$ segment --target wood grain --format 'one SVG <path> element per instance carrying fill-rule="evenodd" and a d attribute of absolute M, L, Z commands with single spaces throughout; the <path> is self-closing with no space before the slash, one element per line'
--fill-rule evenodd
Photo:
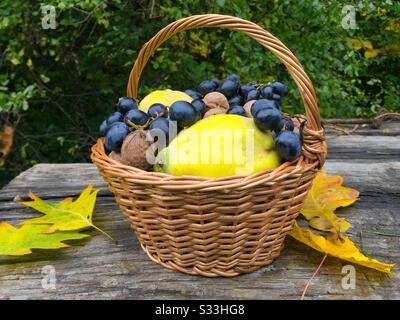
<path fill-rule="evenodd" d="M 290 238 L 286 239 L 285 248 L 275 263 L 258 271 L 233 278 L 207 278 L 188 275 L 165 269 L 149 260 L 138 244 L 135 237 L 94 166 L 90 164 L 39 164 L 16 177 L 10 184 L 0 191 L 0 220 L 15 224 L 28 217 L 38 216 L 34 211 L 17 204 L 13 199 L 17 196 L 26 196 L 29 190 L 46 199 L 57 201 L 68 196 L 76 196 L 91 182 L 102 189 L 97 202 L 94 214 L 94 222 L 118 240 L 118 244 L 114 244 L 95 230 L 87 231 L 93 237 L 76 243 L 74 247 L 56 251 L 36 250 L 33 254 L 21 257 L 0 257 L 0 299 L 211 299 L 299 299 L 305 284 L 322 258 L 322 254 L 314 251 Z M 400 254 L 400 238 L 379 235 L 368 232 L 376 230 L 400 234 L 400 176 L 399 137 L 342 136 L 330 139 L 329 159 L 325 166 L 328 174 L 338 174 L 345 177 L 345 185 L 358 189 L 361 193 L 360 200 L 350 207 L 338 210 L 339 214 L 347 217 L 353 223 L 348 235 L 360 246 L 359 232 L 363 231 L 365 251 L 371 256 L 387 262 L 399 263 Z M 400 275 L 397 266 L 389 276 L 363 267 L 355 266 L 357 278 L 355 290 L 344 290 L 341 285 L 343 276 L 341 271 L 346 262 L 329 257 L 307 293 L 306 298 L 319 299 L 400 299 Z M 41 269 L 48 264 L 56 268 L 56 290 L 44 290 L 41 285 L 42 278 Z"/>

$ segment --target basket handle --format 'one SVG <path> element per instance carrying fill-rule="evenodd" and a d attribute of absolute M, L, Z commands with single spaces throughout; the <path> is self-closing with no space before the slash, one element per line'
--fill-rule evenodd
<path fill-rule="evenodd" d="M 268 32 L 256 24 L 233 16 L 214 14 L 206 14 L 204 15 L 196 15 L 180 19 L 168 25 L 161 30 L 143 46 L 136 60 L 129 77 L 127 89 L 127 93 L 129 97 L 137 98 L 139 78 L 149 58 L 161 44 L 179 32 L 195 28 L 212 27 L 218 27 L 238 31 L 251 37 L 268 49 L 284 63 L 298 87 L 303 100 L 304 105 L 307 118 L 307 127 L 314 131 L 321 131 L 321 123 L 315 91 L 311 81 L 305 72 L 301 64 L 291 51 L 278 39 Z"/>

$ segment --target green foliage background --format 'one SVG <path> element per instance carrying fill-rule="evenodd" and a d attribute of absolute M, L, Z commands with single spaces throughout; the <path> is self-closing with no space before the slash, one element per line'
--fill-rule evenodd
<path fill-rule="evenodd" d="M 399 44 L 400 2 L 387 0 L 379 1 L 286 0 L 247 0 L 185 1 L 181 0 L 145 1 L 121 1 L 78 0 L 44 1 L 2 0 L 0 4 L 0 129 L 6 124 L 16 127 L 13 150 L 0 170 L 0 185 L 36 162 L 80 162 L 89 160 L 89 150 L 96 138 L 99 123 L 111 112 L 118 97 L 125 95 L 127 78 L 140 47 L 162 27 L 176 19 L 194 14 L 219 13 L 237 16 L 256 22 L 281 39 L 301 61 L 316 87 L 322 117 L 343 117 L 372 116 L 381 108 L 391 111 L 398 111 L 400 107 Z M 190 31 L 175 37 L 159 49 L 145 70 L 140 86 L 141 97 L 155 88 L 192 89 L 203 79 L 214 77 L 222 78 L 232 72 L 239 73 L 243 82 L 255 80 L 262 82 L 278 79 L 289 84 L 291 93 L 284 108 L 286 112 L 298 113 L 303 111 L 298 91 L 282 64 L 256 42 L 238 33 L 214 29 Z M 344 5 L 354 5 L 357 10 L 357 30 L 345 29 L 341 25 Z M 42 29 L 42 3 L 56 6 L 56 29 Z M 385 48 L 384 53 L 369 59 L 365 57 L 366 48 L 355 50 L 347 38 L 358 39 L 363 43 L 369 39 L 374 48 Z"/>

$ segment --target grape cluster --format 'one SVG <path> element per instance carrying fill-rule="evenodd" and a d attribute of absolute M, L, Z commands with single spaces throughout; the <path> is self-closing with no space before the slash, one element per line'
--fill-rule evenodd
<path fill-rule="evenodd" d="M 158 103 L 151 105 L 146 113 L 139 109 L 135 100 L 128 97 L 121 97 L 116 105 L 117 111 L 111 114 L 100 126 L 99 131 L 101 136 L 105 136 L 104 144 L 107 151 L 119 152 L 124 140 L 130 132 L 138 129 L 154 131 L 159 130 L 165 135 L 167 143 L 174 138 L 169 136 L 172 122 L 176 123 L 178 131 L 192 125 L 201 119 L 214 114 L 224 113 L 250 117 L 254 118 L 255 125 L 261 130 L 275 132 L 275 148 L 283 160 L 292 161 L 298 158 L 301 152 L 301 145 L 299 137 L 294 131 L 294 125 L 292 119 L 286 119 L 281 115 L 282 99 L 289 94 L 289 89 L 285 84 L 276 81 L 268 85 L 258 85 L 254 83 L 240 84 L 239 75 L 232 74 L 222 81 L 217 79 L 205 80 L 199 84 L 197 91 L 190 89 L 183 91 L 193 99 L 190 103 L 182 100 L 176 101 L 169 106 Z"/>
<path fill-rule="evenodd" d="M 214 92 L 222 93 L 226 97 L 229 107 L 225 110 L 215 111 L 210 114 L 215 114 L 223 112 L 229 114 L 236 114 L 242 116 L 252 116 L 256 125 L 259 129 L 265 131 L 269 130 L 275 132 L 275 148 L 284 161 L 292 161 L 298 158 L 301 152 L 301 145 L 299 136 L 294 131 L 294 122 L 290 119 L 285 119 L 281 114 L 283 98 L 287 96 L 289 92 L 289 87 L 280 82 L 276 81 L 268 85 L 258 85 L 254 83 L 240 84 L 239 76 L 235 74 L 231 74 L 222 82 L 216 79 L 206 80 L 200 83 L 196 91 L 190 89 L 184 92 L 197 101 Z M 250 105 L 249 112 L 245 109 Z"/>
<path fill-rule="evenodd" d="M 121 97 L 116 105 L 117 111 L 113 113 L 105 120 L 101 123 L 99 130 L 100 136 L 105 136 L 104 144 L 107 151 L 109 152 L 113 151 L 119 153 L 123 143 L 128 134 L 138 129 L 142 130 L 146 129 L 153 130 L 161 130 L 168 138 L 170 122 L 167 118 L 168 114 L 168 109 L 163 105 L 158 103 L 153 105 L 149 108 L 147 113 L 138 109 L 138 105 L 134 99 L 127 97 Z"/>

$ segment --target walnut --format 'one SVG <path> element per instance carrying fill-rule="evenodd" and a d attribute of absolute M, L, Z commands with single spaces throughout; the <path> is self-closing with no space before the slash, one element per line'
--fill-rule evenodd
<path fill-rule="evenodd" d="M 253 117 L 251 113 L 251 107 L 254 103 L 257 100 L 251 100 L 247 102 L 246 102 L 243 107 L 245 109 L 247 117 Z"/>
<path fill-rule="evenodd" d="M 203 118 L 206 118 L 210 116 L 220 114 L 224 114 L 226 113 L 226 109 L 220 108 L 213 108 L 211 109 L 210 109 L 205 113 Z"/>
<path fill-rule="evenodd" d="M 113 151 L 108 155 L 109 157 L 110 158 L 118 162 L 121 162 L 121 154 L 117 152 Z"/>
<path fill-rule="evenodd" d="M 140 130 L 136 130 L 128 135 L 125 139 L 122 145 L 121 150 L 121 163 L 135 167 L 144 170 L 149 171 L 152 169 L 152 165 L 147 161 L 146 154 L 148 149 L 152 147 L 152 142 L 146 139 L 146 131 Z"/>
<path fill-rule="evenodd" d="M 219 108 L 228 109 L 229 107 L 229 103 L 227 99 L 222 93 L 218 92 L 210 92 L 204 96 L 203 100 L 206 105 L 208 109 Z"/>

